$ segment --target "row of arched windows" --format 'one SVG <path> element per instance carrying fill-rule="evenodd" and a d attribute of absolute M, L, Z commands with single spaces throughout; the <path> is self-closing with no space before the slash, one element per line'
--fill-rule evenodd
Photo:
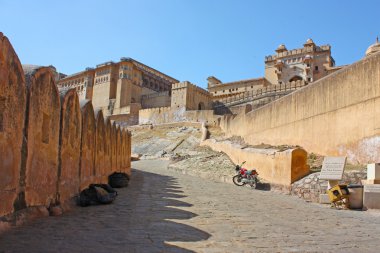
<path fill-rule="evenodd" d="M 109 81 L 109 76 L 105 76 L 105 77 L 96 78 L 95 81 L 95 85 L 98 84 L 103 83 Z"/>
<path fill-rule="evenodd" d="M 64 82 L 59 85 L 62 87 L 69 87 L 78 85 L 84 82 L 84 78 L 80 78 L 78 79 L 72 80 Z"/>

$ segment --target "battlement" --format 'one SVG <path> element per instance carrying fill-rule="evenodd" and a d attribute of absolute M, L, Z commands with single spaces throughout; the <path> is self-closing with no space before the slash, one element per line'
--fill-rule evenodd
<path fill-rule="evenodd" d="M 184 88 L 187 88 L 191 86 L 189 85 L 193 85 L 188 81 L 185 81 L 181 82 L 172 84 L 172 90 Z"/>
<path fill-rule="evenodd" d="M 328 51 L 332 48 L 331 47 L 330 45 L 321 45 L 323 46 L 318 46 L 314 48 L 309 48 L 311 47 L 305 48 L 300 48 L 282 52 L 278 53 L 274 55 L 270 55 L 265 57 L 265 62 L 267 62 L 275 60 L 281 58 L 290 56 L 294 56 L 302 54 L 317 52 L 321 52 Z"/>
<path fill-rule="evenodd" d="M 139 111 L 140 115 L 142 113 L 149 114 L 154 113 L 158 113 L 167 112 L 171 110 L 171 107 L 156 107 L 156 108 L 140 109 Z"/>
<path fill-rule="evenodd" d="M 188 81 L 184 81 L 179 83 L 173 84 L 172 85 L 172 89 L 173 91 L 179 89 L 185 89 L 185 88 L 194 90 L 194 91 L 206 96 L 211 96 L 209 92 L 208 91 L 197 86 Z"/>
<path fill-rule="evenodd" d="M 144 95 L 141 96 L 142 99 L 146 99 L 159 97 L 170 96 L 169 93 L 169 91 L 162 91 L 164 92 L 159 92 L 150 94 Z"/>
<path fill-rule="evenodd" d="M 109 66 L 114 64 L 114 62 L 112 61 L 109 61 L 96 65 L 97 69 L 98 68 L 105 66 Z"/>

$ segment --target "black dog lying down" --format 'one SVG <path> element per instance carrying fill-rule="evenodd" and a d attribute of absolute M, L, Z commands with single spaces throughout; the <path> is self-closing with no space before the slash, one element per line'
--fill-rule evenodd
<path fill-rule="evenodd" d="M 80 194 L 78 200 L 78 205 L 79 205 L 83 207 L 91 205 L 106 204 L 112 203 L 115 199 L 117 195 L 117 191 L 116 191 L 111 187 L 107 184 L 90 184 L 88 188 L 84 189 Z"/>

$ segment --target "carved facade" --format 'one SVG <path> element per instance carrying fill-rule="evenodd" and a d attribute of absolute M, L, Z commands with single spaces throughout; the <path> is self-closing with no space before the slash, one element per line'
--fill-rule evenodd
<path fill-rule="evenodd" d="M 335 67 L 335 62 L 331 55 L 331 45 L 325 45 L 317 46 L 312 39 L 308 39 L 302 48 L 287 50 L 286 46 L 282 44 L 275 50 L 276 54 L 265 57 L 265 78 L 272 84 L 281 84 L 299 80 L 303 80 L 310 83 L 315 81 L 329 74 L 329 70 Z"/>
<path fill-rule="evenodd" d="M 121 58 L 119 62 L 107 62 L 97 65 L 96 68 L 88 68 L 84 71 L 68 76 L 58 81 L 58 88 L 63 89 L 76 88 L 80 99 L 91 99 L 95 109 L 101 109 L 104 116 L 123 115 L 129 115 L 134 108 L 141 108 L 142 100 L 145 96 L 165 92 L 170 95 L 171 89 L 171 85 L 179 81 L 131 58 Z M 148 107 L 154 107 L 161 106 L 160 102 L 155 103 L 151 102 Z"/>
<path fill-rule="evenodd" d="M 172 85 L 171 109 L 180 108 L 185 108 L 185 110 L 208 110 L 212 109 L 212 98 L 211 94 L 207 91 L 187 81 L 186 81 Z"/>
<path fill-rule="evenodd" d="M 249 94 L 261 93 L 264 90 L 272 89 L 274 85 L 290 85 L 295 82 L 301 82 L 306 85 L 332 73 L 342 68 L 343 66 L 335 67 L 335 62 L 331 55 L 331 45 L 325 45 L 317 46 L 312 39 L 308 39 L 303 46 L 303 48 L 288 50 L 283 43 L 275 50 L 276 54 L 265 57 L 265 76 L 259 78 L 243 80 L 225 83 L 213 76 L 208 77 L 208 90 L 212 95 L 214 104 L 214 108 L 226 105 L 225 100 L 230 104 L 241 104 L 240 102 L 234 103 L 245 97 L 255 97 Z M 273 94 L 270 100 L 263 96 L 262 101 L 250 101 L 261 106 L 286 94 L 280 90 L 278 94 Z"/>
<path fill-rule="evenodd" d="M 139 62 L 130 58 L 121 58 L 120 63 L 108 62 L 98 65 L 94 68 L 88 68 L 84 71 L 59 80 L 58 84 L 61 89 L 76 87 L 80 99 L 91 99 L 95 109 L 102 110 L 104 117 L 108 117 L 112 120 L 130 125 L 139 123 L 139 114 L 144 110 L 150 114 L 157 111 L 159 115 L 163 111 L 178 111 L 213 110 L 218 114 L 233 113 L 238 106 L 249 104 L 253 108 L 257 108 L 266 104 L 320 79 L 340 69 L 345 66 L 335 66 L 335 62 L 331 55 L 331 45 L 318 46 L 309 38 L 301 48 L 289 50 L 282 44 L 275 50 L 276 54 L 265 57 L 265 77 L 256 78 L 224 83 L 214 76 L 208 78 L 208 91 L 198 87 L 186 81 L 181 82 Z M 367 54 L 372 54 L 380 48 L 378 41 L 367 50 Z"/>

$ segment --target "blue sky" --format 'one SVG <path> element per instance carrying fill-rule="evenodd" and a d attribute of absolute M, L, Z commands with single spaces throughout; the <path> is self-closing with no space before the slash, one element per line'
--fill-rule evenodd
<path fill-rule="evenodd" d="M 71 74 L 110 60 L 117 61 L 122 57 L 131 57 L 182 81 L 187 80 L 205 88 L 208 76 L 213 75 L 225 82 L 264 76 L 264 57 L 274 53 L 275 48 L 283 42 L 289 49 L 301 47 L 309 36 L 318 44 L 330 44 L 337 65 L 349 64 L 362 58 L 367 47 L 375 41 L 376 36 L 380 36 L 380 1 L 374 0 L 348 0 L 312 1 L 290 0 L 286 1 L 264 0 L 260 1 L 248 0 L 136 0 L 82 1 L 76 0 L 54 1 L 0 0 L 0 29 L 11 41 L 23 64 L 54 65 L 60 72 Z"/>

